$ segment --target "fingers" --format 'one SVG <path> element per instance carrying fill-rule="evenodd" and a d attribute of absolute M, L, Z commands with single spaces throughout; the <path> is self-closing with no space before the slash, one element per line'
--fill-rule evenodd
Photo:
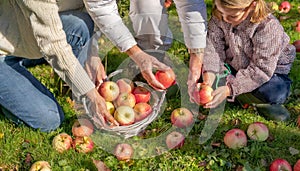
<path fill-rule="evenodd" d="M 153 73 L 152 74 L 152 70 L 150 71 L 142 71 L 142 74 L 143 76 L 146 80 L 148 84 L 156 90 L 162 90 L 166 88 L 158 81 L 156 79 Z"/>
<path fill-rule="evenodd" d="M 165 71 L 170 69 L 170 67 L 165 64 L 161 62 L 156 59 L 153 61 L 153 67 L 159 70 Z"/>

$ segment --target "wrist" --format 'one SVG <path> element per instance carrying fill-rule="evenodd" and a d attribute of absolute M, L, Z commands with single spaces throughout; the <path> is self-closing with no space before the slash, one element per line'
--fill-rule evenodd
<path fill-rule="evenodd" d="M 204 48 L 188 48 L 188 53 L 190 54 L 194 54 L 199 55 L 204 54 Z"/>
<path fill-rule="evenodd" d="M 135 56 L 133 55 L 142 51 L 137 45 L 132 46 L 134 47 L 129 48 L 126 52 L 127 55 L 131 57 L 131 56 Z"/>

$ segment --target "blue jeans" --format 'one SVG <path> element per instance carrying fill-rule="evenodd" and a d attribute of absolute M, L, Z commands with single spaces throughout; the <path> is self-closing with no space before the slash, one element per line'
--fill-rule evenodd
<path fill-rule="evenodd" d="M 44 132 L 48 132 L 57 128 L 58 128 L 64 119 L 64 114 L 62 109 L 51 92 L 42 84 L 27 70 L 25 66 L 32 66 L 46 62 L 43 58 L 35 60 L 25 59 L 20 57 L 8 56 L 0 58 L 0 78 L 1 82 L 0 87 L 0 111 L 8 118 L 18 124 L 25 124 L 33 128 L 38 129 Z M 61 20 L 63 24 L 63 28 L 66 34 L 68 43 L 72 46 L 73 51 L 76 56 L 81 59 L 81 64 L 84 64 L 88 54 L 88 48 L 83 48 L 88 45 L 88 41 L 93 34 L 94 24 L 90 16 L 86 13 L 75 11 L 60 13 Z"/>

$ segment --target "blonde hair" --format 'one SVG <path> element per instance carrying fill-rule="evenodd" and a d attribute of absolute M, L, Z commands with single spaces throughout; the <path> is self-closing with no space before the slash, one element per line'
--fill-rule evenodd
<path fill-rule="evenodd" d="M 218 19 L 222 20 L 222 17 L 220 13 L 216 7 L 215 6 L 215 1 L 218 1 L 224 8 L 235 9 L 239 9 L 246 8 L 251 5 L 251 3 L 255 1 L 256 3 L 255 8 L 253 12 L 252 16 L 250 20 L 253 23 L 258 23 L 266 18 L 271 12 L 266 3 L 264 0 L 213 0 L 213 2 L 212 15 L 217 17 Z"/>

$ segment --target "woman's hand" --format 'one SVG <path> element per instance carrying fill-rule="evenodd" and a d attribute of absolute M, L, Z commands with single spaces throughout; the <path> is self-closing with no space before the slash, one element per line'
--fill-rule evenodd
<path fill-rule="evenodd" d="M 222 86 L 220 87 L 219 87 L 215 90 L 214 90 L 212 94 L 213 98 L 212 101 L 211 101 L 207 103 L 202 107 L 207 108 L 215 108 L 220 104 L 229 96 L 230 96 L 230 88 L 227 86 Z"/>
<path fill-rule="evenodd" d="M 107 78 L 107 76 L 103 65 L 100 59 L 100 57 L 96 56 L 92 56 L 86 61 L 85 65 L 85 69 L 87 73 L 96 86 L 97 89 L 103 82 L 103 80 Z"/>

